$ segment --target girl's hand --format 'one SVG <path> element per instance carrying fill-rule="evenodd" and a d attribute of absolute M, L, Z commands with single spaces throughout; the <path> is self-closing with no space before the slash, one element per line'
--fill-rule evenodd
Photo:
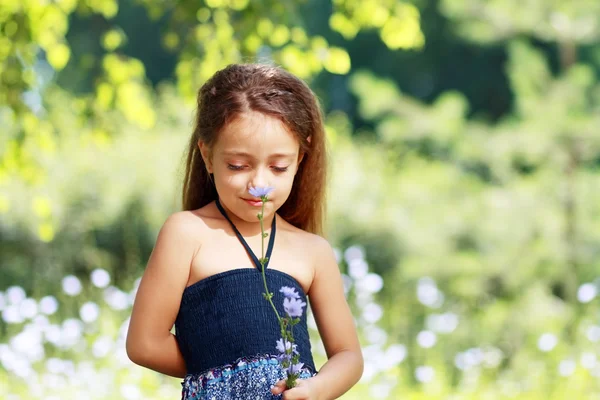
<path fill-rule="evenodd" d="M 309 378 L 309 379 L 297 379 L 297 386 L 291 389 L 286 389 L 285 380 L 279 380 L 271 390 L 272 394 L 277 395 L 283 393 L 282 400 L 317 400 L 317 393 Z"/>

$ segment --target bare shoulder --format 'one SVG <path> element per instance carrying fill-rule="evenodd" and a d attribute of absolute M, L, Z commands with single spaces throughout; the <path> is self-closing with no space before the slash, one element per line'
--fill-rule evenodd
<path fill-rule="evenodd" d="M 319 235 L 305 231 L 290 224 L 284 221 L 283 228 L 292 240 L 294 247 L 297 251 L 296 256 L 305 259 L 306 265 L 310 270 L 310 275 L 307 293 L 311 292 L 319 277 L 332 274 L 339 274 L 339 270 L 333 249 L 329 242 L 323 237 Z"/>
<path fill-rule="evenodd" d="M 326 239 L 319 235 L 306 231 L 294 226 L 282 219 L 281 219 L 283 227 L 281 228 L 278 225 L 278 229 L 284 229 L 286 231 L 292 236 L 294 241 L 300 245 L 304 249 L 310 249 L 306 253 L 312 255 L 317 254 L 325 254 L 329 253 L 333 254 L 333 250 L 330 244 Z"/>
<path fill-rule="evenodd" d="M 216 219 L 211 211 L 211 205 L 209 204 L 199 209 L 193 210 L 179 211 L 172 214 L 166 219 L 160 231 L 170 235 L 174 235 L 183 240 L 188 239 L 192 242 L 196 242 L 209 231 L 213 221 Z"/>

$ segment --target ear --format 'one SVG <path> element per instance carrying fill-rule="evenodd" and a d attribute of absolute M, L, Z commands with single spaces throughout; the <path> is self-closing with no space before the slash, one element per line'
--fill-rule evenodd
<path fill-rule="evenodd" d="M 300 150 L 297 163 L 297 169 L 299 168 L 300 164 L 302 161 L 304 157 L 305 153 L 304 151 Z M 311 141 L 311 136 L 308 136 L 306 140 L 309 144 Z"/>
<path fill-rule="evenodd" d="M 203 142 L 199 140 L 198 145 L 201 155 L 206 166 L 206 168 L 209 174 L 213 173 L 212 159 L 211 155 L 210 150 L 207 145 Z"/>
<path fill-rule="evenodd" d="M 297 168 L 298 168 L 300 164 L 304 157 L 305 153 L 304 151 L 300 150 L 299 156 L 298 157 Z M 306 140 L 309 144 L 311 141 L 311 136 L 308 136 Z"/>
<path fill-rule="evenodd" d="M 304 152 L 301 151 L 299 154 L 297 163 L 296 170 L 297 171 L 304 157 Z"/>

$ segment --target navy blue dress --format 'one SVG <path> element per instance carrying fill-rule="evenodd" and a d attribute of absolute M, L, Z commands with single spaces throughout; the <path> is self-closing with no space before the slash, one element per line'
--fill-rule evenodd
<path fill-rule="evenodd" d="M 203 399 L 217 400 L 226 399 L 280 399 L 281 395 L 272 395 L 270 389 L 277 381 L 286 377 L 277 359 L 276 341 L 281 338 L 279 325 L 271 304 L 262 296 L 265 291 L 260 262 L 217 200 L 216 205 L 228 221 L 256 268 L 239 268 L 212 275 L 189 286 L 184 290 L 178 315 L 175 322 L 176 338 L 187 367 L 187 374 L 182 383 L 182 400 Z M 290 275 L 280 271 L 268 269 L 266 262 L 265 273 L 268 287 L 280 316 L 284 316 L 283 296 L 278 290 L 283 286 L 294 287 L 302 300 L 306 302 L 306 295 L 298 281 Z M 294 326 L 294 336 L 300 356 L 300 362 L 305 363 L 300 377 L 306 379 L 317 373 L 312 356 L 310 341 L 306 320 L 306 312 L 304 312 L 300 323 Z M 276 231 L 276 220 L 274 217 L 266 257 L 271 257 Z"/>

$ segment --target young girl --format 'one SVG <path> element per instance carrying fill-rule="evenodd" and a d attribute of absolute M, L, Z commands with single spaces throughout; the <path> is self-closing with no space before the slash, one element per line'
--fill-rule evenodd
<path fill-rule="evenodd" d="M 230 66 L 216 73 L 199 91 L 196 125 L 190 141 L 183 190 L 183 211 L 170 215 L 161 229 L 138 290 L 133 308 L 126 345 L 128 355 L 135 363 L 162 373 L 183 378 L 183 399 L 333 399 L 342 395 L 359 380 L 363 369 L 363 360 L 352 315 L 345 299 L 341 277 L 331 246 L 320 236 L 323 224 L 326 163 L 324 128 L 315 96 L 301 80 L 280 68 L 264 65 L 245 64 Z M 270 303 L 262 296 L 265 291 L 259 259 L 262 255 L 262 234 L 258 217 L 263 202 L 249 193 L 250 188 L 273 188 L 264 207 L 263 221 L 268 237 L 265 271 L 268 286 L 280 315 L 284 315 L 279 287 L 293 287 L 304 302 L 308 299 L 329 359 L 317 373 L 312 355 L 305 312 L 294 329 L 294 337 L 303 367 L 297 386 L 291 389 L 285 387 L 285 373 L 277 360 L 277 341 L 281 336 L 279 324 Z"/>

